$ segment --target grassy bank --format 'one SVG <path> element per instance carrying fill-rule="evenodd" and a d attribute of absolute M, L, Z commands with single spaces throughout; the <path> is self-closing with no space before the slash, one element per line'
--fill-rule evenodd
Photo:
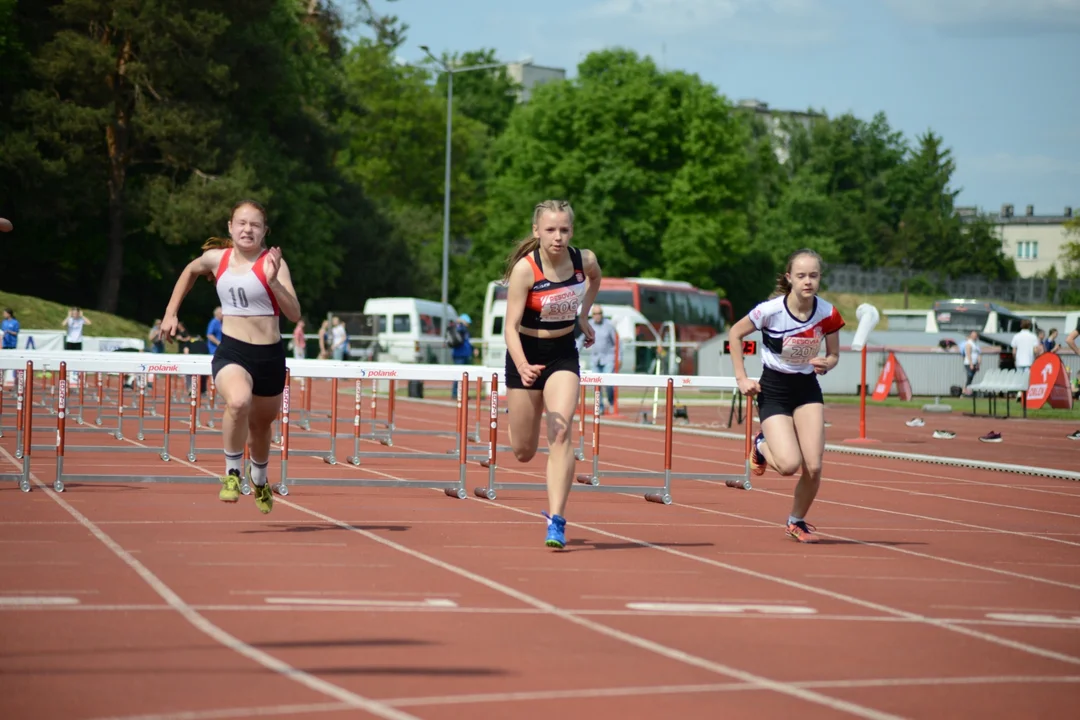
<path fill-rule="evenodd" d="M 13 309 L 23 330 L 62 330 L 62 324 L 69 311 L 69 306 L 35 297 L 0 291 L 0 307 Z M 84 335 L 98 337 L 126 337 L 146 340 L 150 329 L 149 326 L 111 314 L 84 309 L 83 313 L 93 324 L 84 326 Z"/>

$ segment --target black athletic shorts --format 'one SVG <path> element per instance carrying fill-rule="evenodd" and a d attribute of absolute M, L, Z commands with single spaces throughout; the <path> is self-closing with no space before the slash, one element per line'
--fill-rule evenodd
<path fill-rule="evenodd" d="M 282 393 L 285 385 L 286 369 L 286 354 L 283 340 L 270 344 L 252 344 L 241 341 L 224 334 L 212 359 L 212 373 L 215 378 L 222 368 L 230 364 L 240 365 L 249 373 L 253 381 L 252 395 L 272 398 Z"/>
<path fill-rule="evenodd" d="M 525 387 L 508 350 L 506 354 L 505 364 L 506 368 L 505 383 L 508 389 L 542 390 L 548 378 L 554 373 L 560 371 L 569 371 L 580 377 L 579 356 L 573 332 L 559 337 L 541 339 L 523 334 L 519 335 L 524 353 L 529 363 L 546 366 L 537 379 L 531 386 Z"/>
<path fill-rule="evenodd" d="M 757 397 L 758 413 L 761 422 L 774 415 L 783 415 L 792 416 L 796 408 L 803 405 L 818 403 L 823 405 L 823 396 L 816 374 L 784 373 L 767 367 L 763 369 L 759 383 L 761 390 Z"/>

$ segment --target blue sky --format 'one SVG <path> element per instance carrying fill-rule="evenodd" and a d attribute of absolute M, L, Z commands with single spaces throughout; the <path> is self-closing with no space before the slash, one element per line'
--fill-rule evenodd
<path fill-rule="evenodd" d="M 424 56 L 417 46 L 427 44 L 435 53 L 494 48 L 500 60 L 513 61 L 531 57 L 536 64 L 564 68 L 573 78 L 577 64 L 591 51 L 619 45 L 652 57 L 662 67 L 695 73 L 734 101 L 754 97 L 778 109 L 819 109 L 833 115 L 849 111 L 864 119 L 884 110 L 892 126 L 911 139 L 930 128 L 943 137 L 958 163 L 953 185 L 962 189 L 958 203 L 996 211 L 1002 203 L 1013 203 L 1018 213 L 1032 203 L 1037 214 L 1060 214 L 1066 205 L 1080 209 L 1080 0 L 546 0 L 528 2 L 497 0 L 371 0 L 377 10 L 396 15 L 409 26 L 407 43 L 400 50 L 403 60 L 419 63 Z"/>

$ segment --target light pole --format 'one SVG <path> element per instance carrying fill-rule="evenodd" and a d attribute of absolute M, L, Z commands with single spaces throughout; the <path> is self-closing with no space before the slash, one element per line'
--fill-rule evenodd
<path fill-rule="evenodd" d="M 444 206 L 442 260 L 441 295 L 444 335 L 448 325 L 447 309 L 448 303 L 448 285 L 450 229 L 451 177 L 452 155 L 452 113 L 453 91 L 453 74 L 458 73 L 503 67 L 508 63 L 496 63 L 457 67 L 453 67 L 433 55 L 427 45 L 421 45 L 420 49 L 447 74 L 447 110 L 444 190 Z"/>

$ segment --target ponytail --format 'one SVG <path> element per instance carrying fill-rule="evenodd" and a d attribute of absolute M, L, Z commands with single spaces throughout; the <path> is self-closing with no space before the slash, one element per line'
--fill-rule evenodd
<path fill-rule="evenodd" d="M 233 247 L 233 242 L 231 238 L 210 237 L 202 246 L 203 250 L 230 248 Z"/>
<path fill-rule="evenodd" d="M 791 291 L 792 286 L 787 277 L 787 272 L 782 272 L 777 275 L 775 287 L 770 299 L 777 297 L 785 296 Z"/>
<path fill-rule="evenodd" d="M 526 257 L 536 250 L 539 246 L 539 238 L 534 235 L 530 235 L 520 241 L 513 251 L 508 255 L 506 268 L 503 280 L 503 284 L 509 284 L 510 277 L 515 266 L 522 258 Z"/>

